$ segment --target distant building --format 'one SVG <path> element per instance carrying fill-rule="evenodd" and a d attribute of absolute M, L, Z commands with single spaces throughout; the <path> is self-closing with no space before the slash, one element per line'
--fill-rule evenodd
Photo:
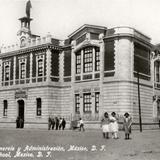
<path fill-rule="evenodd" d="M 15 127 L 16 123 L 16 119 L 18 116 L 24 119 L 24 128 L 43 128 L 47 127 L 48 119 L 49 116 L 59 116 L 64 117 L 69 121 L 81 116 L 89 127 L 98 127 L 101 118 L 104 112 L 110 113 L 114 111 L 121 116 L 128 111 L 133 117 L 134 124 L 139 123 L 139 111 L 137 83 L 137 75 L 139 72 L 140 82 L 140 98 L 143 124 L 147 124 L 152 125 L 157 123 L 160 112 L 160 49 L 159 45 L 155 46 L 151 44 L 149 37 L 138 31 L 129 27 L 116 27 L 111 29 L 101 26 L 91 25 L 85 24 L 68 36 L 68 39 L 62 41 L 58 39 L 54 39 L 50 34 L 43 38 L 32 34 L 30 28 L 30 23 L 32 19 L 27 17 L 19 18 L 21 23 L 21 27 L 18 35 L 20 40 L 19 45 L 8 47 L 3 47 L 0 54 L 0 127 Z"/>

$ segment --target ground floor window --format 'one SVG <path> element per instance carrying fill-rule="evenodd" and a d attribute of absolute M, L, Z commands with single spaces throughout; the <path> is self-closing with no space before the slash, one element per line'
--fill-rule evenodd
<path fill-rule="evenodd" d="M 41 103 L 41 98 L 38 98 L 36 99 L 37 103 L 37 116 L 41 116 L 41 108 L 42 110 Z"/>
<path fill-rule="evenodd" d="M 3 116 L 7 116 L 8 104 L 7 100 L 4 100 L 3 102 L 4 106 L 3 111 Z"/>
<path fill-rule="evenodd" d="M 75 111 L 76 113 L 80 113 L 80 96 L 81 95 L 77 94 L 75 96 Z"/>
<path fill-rule="evenodd" d="M 99 113 L 99 102 L 100 94 L 101 93 L 97 92 L 95 94 L 95 112 L 98 113 Z"/>
<path fill-rule="evenodd" d="M 83 105 L 83 109 L 84 113 L 91 113 L 91 104 L 92 106 L 91 99 L 91 93 L 84 93 L 83 98 L 83 103 L 84 101 Z"/>

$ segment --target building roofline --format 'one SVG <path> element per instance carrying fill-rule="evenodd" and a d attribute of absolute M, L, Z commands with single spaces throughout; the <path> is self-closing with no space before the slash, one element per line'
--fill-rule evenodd
<path fill-rule="evenodd" d="M 81 30 L 85 28 L 85 27 L 89 27 L 99 29 L 107 30 L 107 27 L 95 25 L 85 24 L 83 25 L 73 32 L 68 36 L 70 38 Z"/>

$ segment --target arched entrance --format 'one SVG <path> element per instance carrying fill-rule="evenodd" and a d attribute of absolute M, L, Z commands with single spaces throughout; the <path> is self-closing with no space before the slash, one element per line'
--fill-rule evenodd
<path fill-rule="evenodd" d="M 19 100 L 17 101 L 18 105 L 18 119 L 17 124 L 18 122 L 17 128 L 23 128 L 24 126 L 24 100 Z"/>

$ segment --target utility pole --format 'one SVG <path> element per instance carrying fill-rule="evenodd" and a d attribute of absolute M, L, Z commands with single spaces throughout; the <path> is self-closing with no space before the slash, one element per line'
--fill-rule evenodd
<path fill-rule="evenodd" d="M 139 77 L 139 71 L 137 71 L 137 78 L 138 92 L 138 99 L 139 113 L 139 120 L 140 132 L 142 132 L 142 122 L 141 113 L 141 109 L 140 96 L 140 90 Z"/>

